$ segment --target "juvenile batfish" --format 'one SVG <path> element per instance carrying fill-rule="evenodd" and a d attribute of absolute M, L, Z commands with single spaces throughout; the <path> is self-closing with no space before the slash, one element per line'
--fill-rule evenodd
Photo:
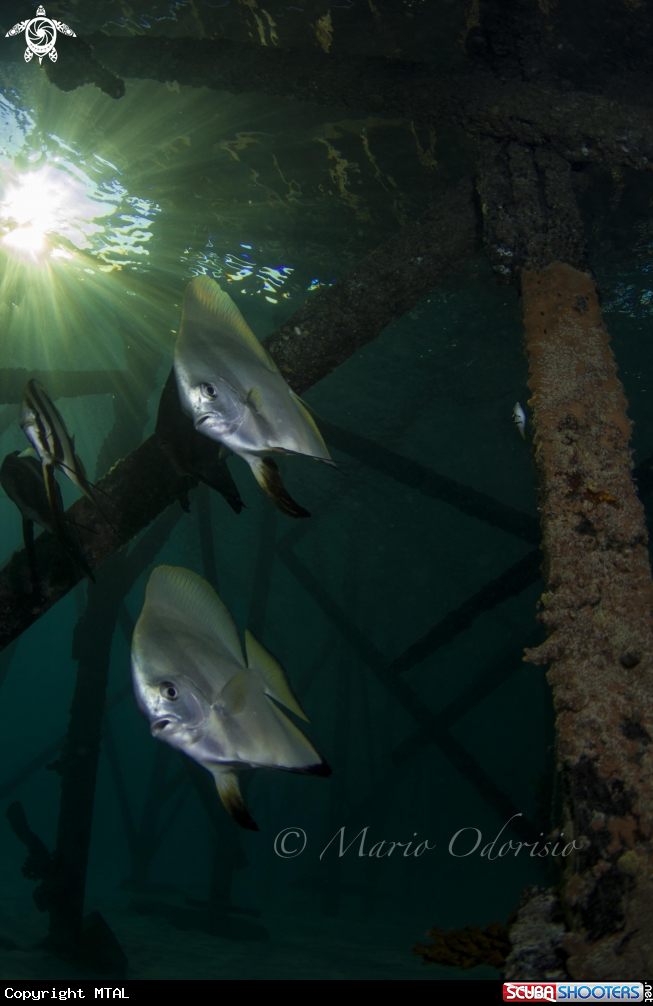
<path fill-rule="evenodd" d="M 36 523 L 56 537 L 76 565 L 94 582 L 94 577 L 82 550 L 76 542 L 67 526 L 59 487 L 55 480 L 53 487 L 55 505 L 53 510 L 47 493 L 41 463 L 32 447 L 21 453 L 15 451 L 5 457 L 0 468 L 0 485 L 22 514 L 23 537 L 35 587 L 38 582 L 32 525 Z"/>
<path fill-rule="evenodd" d="M 332 771 L 301 731 L 285 716 L 276 703 L 282 704 L 302 719 L 307 720 L 280 665 L 249 631 L 245 632 L 246 661 L 234 621 L 214 589 L 201 576 L 183 567 L 160 566 L 153 571 L 148 582 L 144 606 L 134 631 L 131 650 L 132 677 L 138 709 L 148 718 L 152 735 L 187 754 L 212 774 L 224 806 L 242 827 L 259 830 L 245 808 L 235 772 L 241 768 L 269 767 L 326 776 Z"/>
<path fill-rule="evenodd" d="M 319 430 L 304 403 L 287 385 L 274 362 L 249 327 L 236 305 L 212 278 L 201 276 L 192 280 L 186 287 L 181 322 L 174 352 L 174 366 L 180 402 L 183 410 L 193 421 L 196 430 L 218 441 L 248 462 L 259 484 L 283 512 L 294 517 L 307 517 L 309 513 L 294 502 L 283 486 L 277 467 L 268 455 L 276 453 L 303 455 L 334 465 Z"/>
<path fill-rule="evenodd" d="M 513 421 L 520 433 L 523 439 L 525 439 L 525 430 L 527 421 L 525 413 L 520 403 L 518 401 L 513 408 Z"/>
<path fill-rule="evenodd" d="M 41 461 L 48 498 L 54 513 L 55 499 L 55 468 L 63 472 L 96 507 L 108 523 L 111 524 L 99 503 L 95 492 L 87 476 L 84 466 L 75 449 L 74 438 L 69 435 L 61 415 L 45 389 L 37 380 L 31 379 L 25 388 L 20 416 L 20 425 L 38 454 Z"/>

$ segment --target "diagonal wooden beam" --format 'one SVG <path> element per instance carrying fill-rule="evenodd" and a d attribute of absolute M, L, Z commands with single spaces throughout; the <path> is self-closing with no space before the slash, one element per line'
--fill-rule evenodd
<path fill-rule="evenodd" d="M 320 419 L 319 425 L 329 445 L 363 462 L 366 466 L 417 490 L 423 494 L 451 505 L 467 515 L 481 520 L 490 525 L 517 536 L 532 544 L 538 545 L 541 538 L 538 519 L 473 488 L 441 474 L 431 468 L 375 442 L 329 422 Z"/>
<path fill-rule="evenodd" d="M 278 555 L 303 588 L 313 599 L 331 622 L 335 625 L 353 650 L 418 726 L 418 736 L 427 735 L 448 757 L 458 771 L 506 821 L 519 813 L 512 801 L 494 782 L 464 747 L 443 725 L 439 716 L 430 710 L 410 684 L 397 675 L 374 644 L 370 642 L 324 586 L 290 549 L 278 549 Z M 532 825 L 521 817 L 517 817 L 511 826 L 522 840 L 532 841 L 536 837 Z"/>

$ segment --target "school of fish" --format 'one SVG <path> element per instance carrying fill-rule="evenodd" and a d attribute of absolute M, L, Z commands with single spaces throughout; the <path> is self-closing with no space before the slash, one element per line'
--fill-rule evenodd
<path fill-rule="evenodd" d="M 234 620 L 210 583 L 188 568 L 162 565 L 152 571 L 131 644 L 132 680 L 137 706 L 149 722 L 152 736 L 183 752 L 212 774 L 224 807 L 243 828 L 258 830 L 244 803 L 236 774 L 243 769 L 270 768 L 323 776 L 332 774 L 325 760 L 280 706 L 302 720 L 308 721 L 280 664 L 250 632 L 246 630 L 244 652 Z M 310 516 L 285 490 L 274 455 L 303 456 L 336 467 L 308 407 L 290 388 L 230 297 L 207 275 L 193 279 L 186 287 L 172 370 L 161 395 L 156 427 L 157 442 L 175 469 L 202 481 L 219 493 L 238 514 L 244 506 L 225 460 L 232 454 L 246 461 L 262 489 L 282 512 L 296 519 Z M 39 584 L 33 528 L 36 522 L 57 540 L 79 571 L 93 581 L 92 568 L 64 510 L 56 473 L 64 474 L 91 501 L 103 519 L 114 528 L 86 471 L 59 411 L 41 383 L 32 378 L 25 388 L 19 422 L 32 447 L 6 456 L 0 468 L 0 485 L 20 511 L 34 591 Z M 512 416 L 521 436 L 525 437 L 526 415 L 518 402 Z M 179 500 L 189 510 L 188 500 Z"/>

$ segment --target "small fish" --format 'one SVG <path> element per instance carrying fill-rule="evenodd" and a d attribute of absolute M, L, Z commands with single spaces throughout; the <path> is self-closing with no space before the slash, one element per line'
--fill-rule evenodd
<path fill-rule="evenodd" d="M 41 464 L 37 454 L 31 447 L 21 453 L 15 451 L 5 457 L 0 468 L 0 483 L 6 494 L 20 510 L 23 524 L 23 536 L 35 588 L 38 582 L 32 525 L 37 524 L 55 536 L 76 565 L 94 582 L 94 577 L 82 550 L 77 544 L 67 526 L 60 489 L 57 483 L 53 481 L 54 509 L 51 505 L 46 488 Z"/>
<path fill-rule="evenodd" d="M 75 449 L 74 438 L 69 435 L 62 417 L 43 386 L 36 379 L 31 379 L 25 388 L 20 416 L 20 424 L 23 431 L 34 447 L 41 461 L 48 498 L 54 513 L 55 501 L 55 468 L 63 472 L 96 507 L 110 526 L 115 530 L 99 503 L 94 489 L 87 476 L 84 466 Z"/>
<path fill-rule="evenodd" d="M 193 421 L 196 430 L 217 441 L 247 461 L 260 486 L 285 514 L 298 518 L 310 515 L 287 494 L 276 465 L 269 455 L 276 453 L 307 456 L 335 467 L 321 435 L 307 407 L 289 388 L 274 362 L 249 327 L 235 304 L 213 279 L 201 275 L 186 286 L 181 322 L 174 352 L 174 367 L 181 408 Z"/>
<path fill-rule="evenodd" d="M 244 505 L 226 462 L 227 449 L 217 442 L 202 436 L 196 431 L 190 418 L 182 412 L 173 369 L 172 369 L 161 394 L 155 431 L 159 444 L 178 474 L 187 474 L 199 479 L 220 494 L 236 513 L 240 513 Z M 189 509 L 187 495 L 183 496 L 182 506 Z"/>
<path fill-rule="evenodd" d="M 149 721 L 152 735 L 185 753 L 213 775 L 223 805 L 242 827 L 259 830 L 245 807 L 235 772 L 240 768 L 270 767 L 327 777 L 332 771 L 301 731 L 277 708 L 279 702 L 302 719 L 307 720 L 280 665 L 249 631 L 245 632 L 246 661 L 234 621 L 214 589 L 201 576 L 183 567 L 160 566 L 153 571 L 148 582 L 144 606 L 134 631 L 131 650 L 132 677 L 137 705 Z"/>
<path fill-rule="evenodd" d="M 513 408 L 513 421 L 524 440 L 526 438 L 525 431 L 527 421 L 525 413 L 520 403 L 518 401 Z"/>

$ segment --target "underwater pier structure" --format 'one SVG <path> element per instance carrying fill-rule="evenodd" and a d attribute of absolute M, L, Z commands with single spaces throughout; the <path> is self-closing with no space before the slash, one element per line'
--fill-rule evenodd
<path fill-rule="evenodd" d="M 293 551 L 302 530 L 288 532 L 276 549 L 281 561 L 415 722 L 415 734 L 392 752 L 397 771 L 426 744 L 437 743 L 485 798 L 508 817 L 516 809 L 451 736 L 451 723 L 510 672 L 516 652 L 488 668 L 472 691 L 439 716 L 431 715 L 401 673 L 462 631 L 478 614 L 537 581 L 543 552 L 544 592 L 538 617 L 548 639 L 526 650 L 530 663 L 550 663 L 564 810 L 559 832 L 583 845 L 568 861 L 558 889 L 533 893 L 519 908 L 512 933 L 526 932 L 530 945 L 515 939 L 506 974 L 511 978 L 537 979 L 557 965 L 574 978 L 596 980 L 646 974 L 653 963 L 653 764 L 653 593 L 642 496 L 651 492 L 650 459 L 640 467 L 638 497 L 633 479 L 627 406 L 585 255 L 585 239 L 571 179 L 574 167 L 594 164 L 650 170 L 653 165 L 653 127 L 649 116 L 634 106 L 579 92 L 552 95 L 533 84 L 512 81 L 508 87 L 485 74 L 452 75 L 384 59 L 360 60 L 205 39 L 115 38 L 88 36 L 76 62 L 71 50 L 46 72 L 64 91 L 92 81 L 117 99 L 125 92 L 121 77 L 145 77 L 229 90 L 253 90 L 370 113 L 464 126 L 478 145 L 477 207 L 468 181 L 298 311 L 265 343 L 291 387 L 300 394 L 324 377 L 475 253 L 481 221 L 486 253 L 498 282 L 521 283 L 526 354 L 529 361 L 536 464 L 540 478 L 541 533 L 535 520 L 356 435 L 325 423 L 328 442 L 399 480 L 523 538 L 534 547 L 525 558 L 436 625 L 389 666 Z M 56 900 L 42 901 L 51 914 L 53 943 L 83 941 L 83 885 L 107 678 L 85 662 L 81 627 L 78 636 L 78 693 L 90 709 L 84 769 L 62 756 L 62 807 L 56 854 L 49 860 L 18 809 L 13 811 L 13 829 L 30 850 L 35 876 L 56 864 L 65 891 L 74 891 L 73 918 L 57 915 Z M 157 519 L 141 544 L 182 515 L 171 506 L 197 487 L 197 479 L 174 472 L 153 436 L 121 458 L 101 481 L 118 534 L 114 535 L 84 498 L 73 505 L 71 515 L 92 531 L 82 535 L 92 568 L 124 563 L 118 550 Z M 18 551 L 0 573 L 0 648 L 5 648 L 76 585 L 80 577 L 45 533 L 36 542 L 37 561 L 43 573 L 43 595 L 34 602 L 27 555 Z M 126 810 L 125 827 L 132 837 L 136 877 L 143 879 L 156 835 L 138 834 Z M 120 605 L 129 586 L 126 572 L 123 587 L 112 594 L 103 643 L 126 617 Z M 72 824 L 82 814 L 87 831 L 75 834 L 75 871 L 65 870 Z M 211 560 L 210 523 L 202 523 L 205 577 L 216 580 Z M 234 850 L 223 878 L 214 878 L 215 899 L 227 899 L 229 871 L 239 864 Z M 161 778 L 152 780 L 154 807 L 163 804 L 163 765 L 157 765 Z M 524 920 L 537 916 L 539 898 L 540 952 Z M 69 740 L 82 720 L 73 700 Z M 270 567 L 270 552 L 261 547 L 259 573 Z M 524 820 L 519 837 L 530 841 L 534 828 Z M 565 931 L 552 922 L 556 909 L 564 913 Z M 338 877 L 325 906 L 334 912 Z M 137 570 L 147 568 L 149 554 L 144 544 Z M 179 776 L 164 797 L 184 789 Z M 206 491 L 202 488 L 197 505 L 206 508 Z M 111 733 L 104 733 L 111 762 Z"/>
<path fill-rule="evenodd" d="M 506 283 L 519 270 L 522 296 L 525 345 L 529 366 L 535 464 L 539 474 L 544 588 L 537 620 L 547 628 L 547 642 L 526 651 L 529 662 L 548 663 L 556 710 L 557 761 L 562 777 L 562 821 L 558 834 L 583 844 L 566 867 L 557 903 L 566 917 L 567 936 L 552 923 L 556 902 L 547 891 L 522 907 L 523 916 L 536 920 L 539 900 L 542 947 L 540 961 L 533 950 L 533 928 L 523 927 L 524 948 L 514 946 L 506 973 L 514 978 L 556 969 L 556 949 L 568 955 L 565 966 L 570 976 L 588 981 L 644 972 L 653 960 L 652 878 L 653 768 L 648 747 L 653 739 L 653 592 L 644 509 L 633 484 L 627 406 L 593 279 L 585 265 L 585 238 L 571 180 L 571 165 L 552 149 L 535 149 L 486 137 L 480 143 L 479 192 L 483 201 L 485 245 L 497 279 Z"/>

